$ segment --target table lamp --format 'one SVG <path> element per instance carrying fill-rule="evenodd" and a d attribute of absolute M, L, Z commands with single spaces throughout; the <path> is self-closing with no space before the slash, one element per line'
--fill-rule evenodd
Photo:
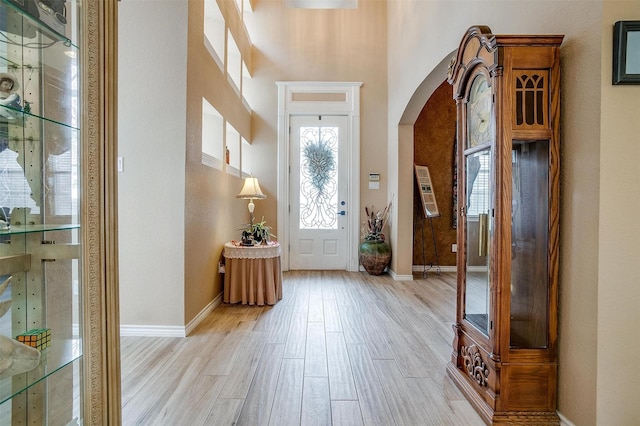
<path fill-rule="evenodd" d="M 262 192 L 257 179 L 252 176 L 245 178 L 243 186 L 240 193 L 235 198 L 244 199 L 249 199 L 248 208 L 250 213 L 251 221 L 251 225 L 253 225 L 254 217 L 254 211 L 255 205 L 253 202 L 254 199 L 267 199 L 266 195 Z"/>

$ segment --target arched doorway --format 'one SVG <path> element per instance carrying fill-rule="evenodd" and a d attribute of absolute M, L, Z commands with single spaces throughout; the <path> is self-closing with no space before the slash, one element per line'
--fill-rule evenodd
<path fill-rule="evenodd" d="M 398 149 L 397 164 L 392 168 L 397 170 L 397 183 L 398 187 L 397 198 L 397 208 L 394 213 L 393 222 L 398 225 L 392 230 L 392 242 L 394 254 L 392 261 L 392 266 L 396 279 L 412 279 L 413 259 L 413 243 L 414 213 L 413 207 L 414 185 L 415 180 L 413 167 L 414 161 L 414 125 L 425 105 L 431 96 L 446 78 L 450 61 L 454 51 L 444 57 L 440 63 L 429 73 L 418 87 L 409 101 L 398 124 Z"/>

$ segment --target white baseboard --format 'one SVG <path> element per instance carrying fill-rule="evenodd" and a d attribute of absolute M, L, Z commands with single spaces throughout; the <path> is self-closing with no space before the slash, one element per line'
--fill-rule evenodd
<path fill-rule="evenodd" d="M 389 274 L 394 280 L 399 281 L 412 281 L 413 279 L 413 275 L 402 275 L 396 274 L 393 270 L 389 268 L 388 271 Z"/>
<path fill-rule="evenodd" d="M 427 273 L 431 274 L 436 273 L 437 269 L 437 267 L 435 266 L 431 266 L 427 265 L 426 267 L 423 265 L 413 265 L 412 267 L 412 271 L 415 272 L 422 272 L 426 269 Z M 439 267 L 441 272 L 457 272 L 457 266 L 453 265 L 455 266 L 441 266 Z"/>
<path fill-rule="evenodd" d="M 159 325 L 124 325 L 120 324 L 120 336 L 127 337 L 186 337 L 185 331 L 185 327 L 181 326 Z"/>
<path fill-rule="evenodd" d="M 401 275 L 394 273 L 396 272 L 389 268 L 388 267 L 387 272 L 394 280 L 399 281 L 412 281 L 415 277 L 412 275 Z M 440 272 L 457 272 L 457 267 L 455 266 L 440 266 Z M 412 272 L 423 272 L 426 268 L 421 265 L 412 265 Z M 428 274 L 433 274 L 438 270 L 434 267 L 427 267 L 426 270 Z M 364 267 L 360 266 L 360 271 L 364 271 Z"/>
<path fill-rule="evenodd" d="M 222 303 L 222 298 L 223 294 L 221 291 L 216 298 L 212 301 L 195 317 L 187 324 L 185 332 L 187 336 L 210 314 L 214 309 Z"/>
<path fill-rule="evenodd" d="M 557 413 L 560 419 L 560 425 L 563 426 L 576 426 L 558 411 Z"/>
<path fill-rule="evenodd" d="M 120 325 L 120 336 L 143 337 L 186 337 L 219 305 L 222 303 L 222 293 L 221 293 L 211 302 L 191 321 L 186 326 L 140 325 Z"/>

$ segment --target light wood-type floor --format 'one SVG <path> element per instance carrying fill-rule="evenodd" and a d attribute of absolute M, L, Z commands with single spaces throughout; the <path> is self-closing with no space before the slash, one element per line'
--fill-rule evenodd
<path fill-rule="evenodd" d="M 412 281 L 395 281 L 387 275 L 375 277 L 362 272 L 293 271 L 284 273 L 283 300 L 272 307 L 221 305 L 187 338 L 122 337 L 122 396 L 124 425 L 385 425 L 458 425 L 463 426 L 482 425 L 480 418 L 446 374 L 445 367 L 451 355 L 452 328 L 455 312 L 455 274 L 442 272 Z"/>

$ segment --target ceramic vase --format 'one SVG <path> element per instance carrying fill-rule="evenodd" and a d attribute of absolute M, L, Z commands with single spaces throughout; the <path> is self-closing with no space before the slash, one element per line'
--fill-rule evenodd
<path fill-rule="evenodd" d="M 391 247 L 386 241 L 369 241 L 365 240 L 360 244 L 359 251 L 359 262 L 370 275 L 381 275 L 390 264 L 391 256 Z"/>

